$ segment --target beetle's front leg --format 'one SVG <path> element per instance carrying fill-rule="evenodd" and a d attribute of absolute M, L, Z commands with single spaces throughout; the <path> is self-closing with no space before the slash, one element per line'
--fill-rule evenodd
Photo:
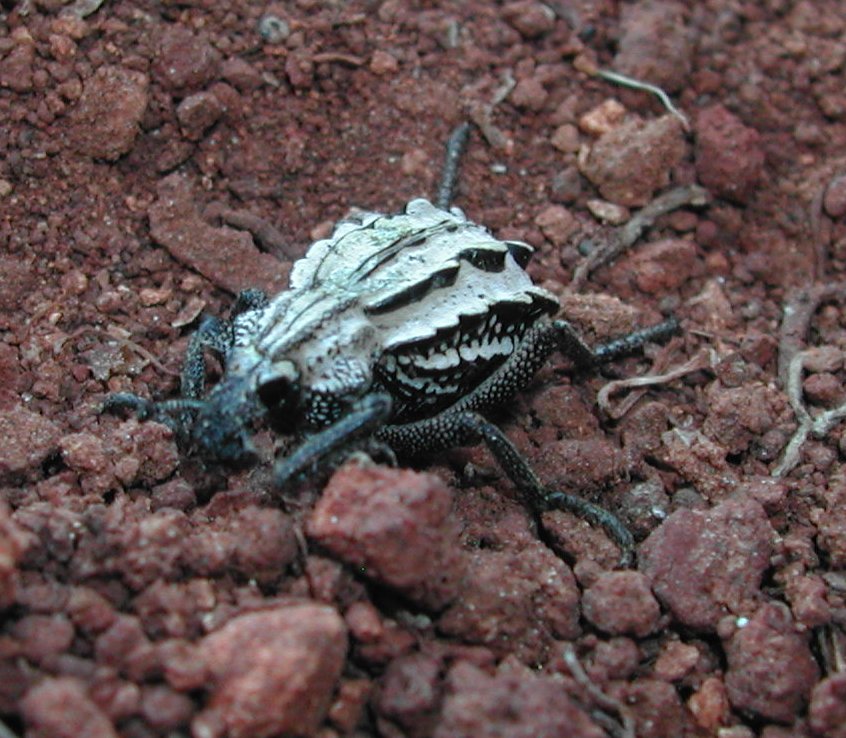
<path fill-rule="evenodd" d="M 399 453 L 414 453 L 424 450 L 436 450 L 474 444 L 484 442 L 503 470 L 525 497 L 535 515 L 539 515 L 547 511 L 557 509 L 573 513 L 592 524 L 602 525 L 621 549 L 620 565 L 628 567 L 633 560 L 634 539 L 622 522 L 610 512 L 579 497 L 562 492 L 549 490 L 544 487 L 528 463 L 512 443 L 497 426 L 476 412 L 452 412 L 448 411 L 435 417 L 404 425 L 386 426 L 377 432 L 376 437 L 386 442 Z"/>
<path fill-rule="evenodd" d="M 389 395 L 380 392 L 364 396 L 345 414 L 337 421 L 307 438 L 305 442 L 290 455 L 277 462 L 274 472 L 274 479 L 277 486 L 281 487 L 293 481 L 302 473 L 317 466 L 328 457 L 354 440 L 370 434 L 387 420 L 390 415 L 392 402 Z"/>

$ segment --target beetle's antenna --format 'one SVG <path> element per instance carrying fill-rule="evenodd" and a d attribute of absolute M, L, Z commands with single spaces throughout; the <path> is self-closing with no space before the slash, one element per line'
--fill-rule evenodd
<path fill-rule="evenodd" d="M 438 189 L 435 204 L 439 209 L 448 210 L 452 201 L 458 176 L 459 164 L 468 139 L 471 127 L 471 123 L 465 122 L 454 129 L 450 135 L 446 145 L 445 159 L 440 183 Z"/>

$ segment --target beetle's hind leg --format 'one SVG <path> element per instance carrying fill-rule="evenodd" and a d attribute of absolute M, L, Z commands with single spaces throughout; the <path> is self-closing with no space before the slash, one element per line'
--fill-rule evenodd
<path fill-rule="evenodd" d="M 611 535 L 622 551 L 621 561 L 626 565 L 632 560 L 633 538 L 621 521 L 608 511 L 581 498 L 561 492 L 546 490 L 529 465 L 499 428 L 477 413 L 481 410 L 501 405 L 529 384 L 536 372 L 556 349 L 566 355 L 580 368 L 593 368 L 643 347 L 647 342 L 664 340 L 678 331 L 678 323 L 674 318 L 654 326 L 631 333 L 594 348 L 589 347 L 568 322 L 561 320 L 537 324 L 528 331 L 512 355 L 490 376 L 470 393 L 436 416 L 407 424 L 386 426 L 377 432 L 376 437 L 386 442 L 400 454 L 413 454 L 440 450 L 484 441 L 505 472 L 526 498 L 536 514 L 552 509 L 560 509 L 575 513 L 589 522 L 602 525 Z"/>
<path fill-rule="evenodd" d="M 550 491 L 543 486 L 531 467 L 512 443 L 498 427 L 477 413 L 466 411 L 455 413 L 447 412 L 429 419 L 406 425 L 388 426 L 378 432 L 376 437 L 385 441 L 399 452 L 420 450 L 424 445 L 430 449 L 455 447 L 484 442 L 501 467 L 525 498 L 534 514 L 538 516 L 549 510 L 557 509 L 572 512 L 592 524 L 602 525 L 621 549 L 620 565 L 629 566 L 633 560 L 634 541 L 632 535 L 621 521 L 610 512 L 579 497 L 558 491 Z"/>

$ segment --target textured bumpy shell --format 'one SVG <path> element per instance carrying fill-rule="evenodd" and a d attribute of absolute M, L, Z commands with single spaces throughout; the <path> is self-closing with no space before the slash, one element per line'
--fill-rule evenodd
<path fill-rule="evenodd" d="M 227 371 L 255 375 L 255 389 L 296 372 L 309 418 L 317 424 L 331 421 L 347 402 L 374 388 L 387 391 L 395 398 L 395 421 L 431 414 L 466 393 L 508 357 L 527 328 L 542 316 L 558 310 L 556 297 L 533 284 L 523 268 L 532 251 L 526 243 L 497 241 L 485 228 L 468 221 L 460 210 L 443 211 L 422 198 L 409 203 L 401 214 L 388 215 L 366 212 L 339 224 L 330 238 L 316 242 L 291 271 L 290 289 L 273 298 L 267 307 L 241 315 L 235 321 L 235 343 Z"/>

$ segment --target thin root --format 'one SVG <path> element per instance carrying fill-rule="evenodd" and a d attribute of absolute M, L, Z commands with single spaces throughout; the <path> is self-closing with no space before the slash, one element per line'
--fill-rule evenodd
<path fill-rule="evenodd" d="M 659 87 L 610 70 L 600 69 L 596 71 L 596 75 L 611 82 L 630 88 L 649 92 L 655 95 L 661 102 L 669 113 L 676 117 L 680 122 L 686 133 L 691 130 L 688 118 L 680 111 L 676 108 L 665 91 Z"/>
<path fill-rule="evenodd" d="M 355 67 L 363 66 L 366 60 L 361 57 L 355 55 L 338 52 L 321 52 L 313 55 L 312 60 L 315 63 L 339 63 Z"/>
<path fill-rule="evenodd" d="M 623 703 L 601 691 L 591 680 L 584 670 L 578 658 L 572 645 L 568 644 L 564 647 L 563 659 L 574 679 L 588 694 L 602 711 L 591 714 L 595 721 L 599 722 L 617 738 L 635 738 L 636 723 L 631 712 Z M 614 713 L 620 718 L 618 722 L 609 717 L 606 712 Z"/>
<path fill-rule="evenodd" d="M 821 654 L 826 676 L 846 670 L 846 634 L 834 624 L 822 626 L 816 633 L 818 649 Z"/>
<path fill-rule="evenodd" d="M 663 373 L 635 377 L 609 382 L 600 389 L 597 399 L 598 404 L 604 413 L 614 420 L 618 420 L 627 414 L 631 408 L 643 395 L 646 387 L 654 386 L 668 383 L 688 374 L 712 367 L 717 361 L 717 356 L 713 349 L 703 348 L 686 363 Z M 610 401 L 611 395 L 623 390 L 642 387 L 640 391 L 631 393 L 617 405 L 613 406 Z"/>
<path fill-rule="evenodd" d="M 788 375 L 786 387 L 788 398 L 796 416 L 799 426 L 786 447 L 781 461 L 771 474 L 776 477 L 782 477 L 791 471 L 799 461 L 802 447 L 809 434 L 820 440 L 830 432 L 831 428 L 846 417 L 846 402 L 834 409 L 821 412 L 813 417 L 802 401 L 802 374 L 804 362 L 810 351 L 799 351 L 792 359 L 788 368 Z"/>
<path fill-rule="evenodd" d="M 290 261 L 291 257 L 289 244 L 277 228 L 267 220 L 247 210 L 239 209 L 231 209 L 221 205 L 214 205 L 207 209 L 205 215 L 210 218 L 217 219 L 235 228 L 249 232 L 256 240 L 262 249 L 282 261 Z"/>
<path fill-rule="evenodd" d="M 675 188 L 661 195 L 640 210 L 624 225 L 615 231 L 608 241 L 594 250 L 575 270 L 569 288 L 572 292 L 578 290 L 594 270 L 611 261 L 632 246 L 647 228 L 651 226 L 659 217 L 686 206 L 702 207 L 708 203 L 708 192 L 698 185 L 688 185 Z"/>
<path fill-rule="evenodd" d="M 82 19 L 96 12 L 105 0 L 78 0 L 70 6 L 63 9 L 61 14 L 67 16 L 72 15 Z"/>
<path fill-rule="evenodd" d="M 469 118 L 479 129 L 482 135 L 491 147 L 498 150 L 508 150 L 511 146 L 510 140 L 492 121 L 493 110 L 503 101 L 507 98 L 516 85 L 510 70 L 505 70 L 502 83 L 495 91 L 493 97 L 490 102 L 484 103 L 477 101 L 472 101 L 467 104 L 467 113 Z"/>
<path fill-rule="evenodd" d="M 789 368 L 795 355 L 800 351 L 806 339 L 811 319 L 821 303 L 840 298 L 846 297 L 846 282 L 836 282 L 825 284 L 817 284 L 800 289 L 793 293 L 784 308 L 779 341 L 778 376 L 782 386 L 787 387 Z"/>
<path fill-rule="evenodd" d="M 846 404 L 812 416 L 804 404 L 802 397 L 802 371 L 808 351 L 803 349 L 813 315 L 823 302 L 846 297 L 846 281 L 825 284 L 816 284 L 800 289 L 793 293 L 784 308 L 779 341 L 778 376 L 796 416 L 799 426 L 785 448 L 781 461 L 771 474 L 776 477 L 785 476 L 798 464 L 802 447 L 809 434 L 817 438 L 824 438 L 834 425 L 846 417 Z"/>

